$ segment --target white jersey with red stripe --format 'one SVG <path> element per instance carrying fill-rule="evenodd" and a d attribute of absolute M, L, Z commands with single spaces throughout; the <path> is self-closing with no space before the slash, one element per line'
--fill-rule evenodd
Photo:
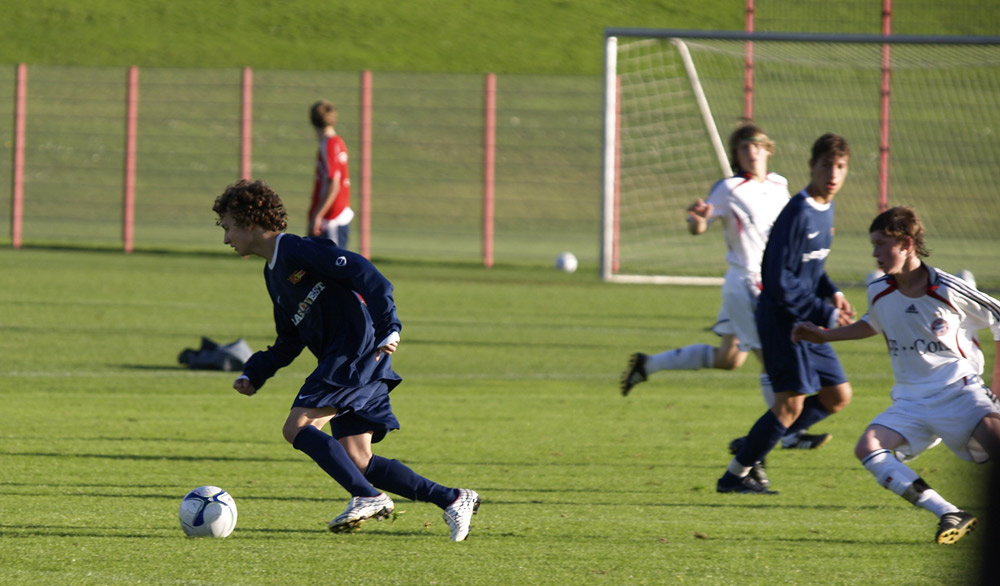
<path fill-rule="evenodd" d="M 763 181 L 755 181 L 748 175 L 742 174 L 718 181 L 712 188 L 706 202 L 714 207 L 709 222 L 719 219 L 723 223 L 728 251 L 726 258 L 729 264 L 752 274 L 759 275 L 761 262 L 769 233 L 775 220 L 789 199 L 788 184 L 785 178 L 775 173 L 768 173 Z"/>
<path fill-rule="evenodd" d="M 994 340 L 1000 340 L 1000 302 L 970 286 L 964 280 L 924 264 L 929 272 L 929 282 L 925 293 L 919 297 L 908 297 L 900 293 L 892 276 L 888 275 L 868 284 L 868 312 L 862 318 L 873 328 L 884 335 L 895 376 L 892 399 L 927 397 L 940 391 L 946 386 L 963 379 L 970 381 L 981 376 L 984 368 L 984 357 L 977 338 L 977 331 L 990 327 Z"/>

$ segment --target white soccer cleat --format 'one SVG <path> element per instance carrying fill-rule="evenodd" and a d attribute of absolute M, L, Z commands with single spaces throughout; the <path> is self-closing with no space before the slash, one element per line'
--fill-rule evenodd
<path fill-rule="evenodd" d="M 345 511 L 333 520 L 328 523 L 328 527 L 331 532 L 343 532 L 355 530 L 365 521 L 372 518 L 379 520 L 389 517 L 395 508 L 393 502 L 384 492 L 375 497 L 352 497 Z"/>
<path fill-rule="evenodd" d="M 459 489 L 459 497 L 444 510 L 443 518 L 448 524 L 451 530 L 450 540 L 455 541 L 464 541 L 469 533 L 472 517 L 477 513 L 481 500 L 477 492 L 467 489 Z"/>

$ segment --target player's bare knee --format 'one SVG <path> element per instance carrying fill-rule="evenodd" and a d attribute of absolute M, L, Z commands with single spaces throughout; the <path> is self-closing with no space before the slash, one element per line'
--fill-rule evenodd
<path fill-rule="evenodd" d="M 992 462 L 996 462 L 1000 461 L 1000 415 L 994 413 L 986 416 L 982 420 L 976 427 L 973 432 L 973 436 L 986 452 Z"/>
<path fill-rule="evenodd" d="M 302 428 L 302 427 L 291 421 L 287 421 L 282 429 L 282 433 L 283 437 L 289 444 L 294 445 L 295 439 Z"/>
<path fill-rule="evenodd" d="M 827 387 L 821 390 L 819 394 L 821 405 L 831 414 L 836 413 L 847 407 L 850 403 L 853 395 L 852 388 L 848 382 L 834 387 Z"/>
<path fill-rule="evenodd" d="M 370 444 L 364 441 L 360 441 L 357 436 L 348 436 L 338 440 L 351 460 L 362 472 L 366 471 L 373 456 L 371 449 Z"/>
<path fill-rule="evenodd" d="M 854 453 L 857 459 L 862 462 L 871 454 L 881 448 L 874 436 L 866 431 L 859 439 L 855 447 Z"/>
<path fill-rule="evenodd" d="M 735 370 L 741 367 L 745 361 L 746 354 L 742 353 L 734 356 L 720 356 L 714 365 L 715 369 L 730 370 Z"/>

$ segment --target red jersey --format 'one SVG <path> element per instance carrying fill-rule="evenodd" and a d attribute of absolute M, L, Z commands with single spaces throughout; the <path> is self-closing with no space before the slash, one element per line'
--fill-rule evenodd
<path fill-rule="evenodd" d="M 346 145 L 339 135 L 323 136 L 319 147 L 310 214 L 311 217 L 323 204 L 329 189 L 332 189 L 331 183 L 338 172 L 340 173 L 340 189 L 333 204 L 323 218 L 330 220 L 337 218 L 350 204 L 350 182 L 348 168 L 348 154 Z"/>

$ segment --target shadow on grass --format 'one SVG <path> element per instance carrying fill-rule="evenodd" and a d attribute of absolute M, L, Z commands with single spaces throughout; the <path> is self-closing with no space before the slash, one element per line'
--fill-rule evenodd
<path fill-rule="evenodd" d="M 140 454 L 107 454 L 69 453 L 19 452 L 3 452 L 0 456 L 11 457 L 70 459 L 74 458 L 115 460 L 126 461 L 153 461 L 176 462 L 229 462 L 236 463 L 259 462 L 273 463 L 280 462 L 301 463 L 309 460 L 301 458 L 275 458 L 248 456 L 229 456 L 207 455 L 202 456 L 184 455 Z"/>

